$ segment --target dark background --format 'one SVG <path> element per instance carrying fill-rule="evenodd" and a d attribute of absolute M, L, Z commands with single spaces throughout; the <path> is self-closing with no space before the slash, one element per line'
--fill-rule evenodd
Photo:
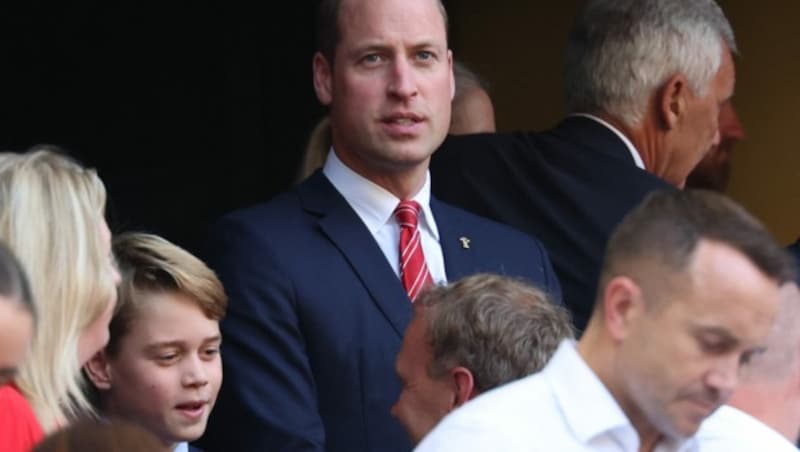
<path fill-rule="evenodd" d="M 261 6 L 223 3 L 180 6 L 170 1 L 154 6 L 95 1 L 70 5 L 31 2 L 2 9 L 2 88 L 0 100 L 0 149 L 20 151 L 39 143 L 57 144 L 88 166 L 96 167 L 109 192 L 109 214 L 113 230 L 146 229 L 189 247 L 196 246 L 205 225 L 228 210 L 268 199 L 292 183 L 307 135 L 324 110 L 317 102 L 312 89 L 310 63 L 314 48 L 313 17 L 314 2 L 286 2 L 280 17 L 269 18 Z"/>
<path fill-rule="evenodd" d="M 157 233 L 190 248 L 197 246 L 206 225 L 227 211 L 268 199 L 292 185 L 309 132 L 324 112 L 314 96 L 311 78 L 316 0 L 281 2 L 279 13 L 275 3 L 198 2 L 185 6 L 166 1 L 156 6 L 95 1 L 55 2 L 28 0 L 0 5 L 0 149 L 22 151 L 39 142 L 60 145 L 89 166 L 97 168 L 108 189 L 110 223 L 115 231 L 142 229 Z M 800 42 L 793 19 L 800 13 L 800 3 L 774 0 L 756 6 L 745 0 L 720 0 L 734 27 L 742 54 L 738 62 L 736 104 L 748 134 L 735 153 L 730 194 L 767 223 L 783 242 L 793 240 L 800 228 L 800 154 L 796 148 L 798 91 Z M 490 82 L 499 130 L 545 129 L 561 118 L 561 60 L 568 30 L 582 0 L 543 2 L 524 0 L 446 0 L 450 19 L 450 41 L 456 55 Z"/>

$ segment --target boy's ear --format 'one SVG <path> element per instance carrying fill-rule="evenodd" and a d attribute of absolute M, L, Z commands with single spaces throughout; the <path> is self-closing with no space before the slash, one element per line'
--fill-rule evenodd
<path fill-rule="evenodd" d="M 110 368 L 104 348 L 93 356 L 84 366 L 84 370 L 87 376 L 98 390 L 109 390 L 111 387 L 112 381 Z"/>

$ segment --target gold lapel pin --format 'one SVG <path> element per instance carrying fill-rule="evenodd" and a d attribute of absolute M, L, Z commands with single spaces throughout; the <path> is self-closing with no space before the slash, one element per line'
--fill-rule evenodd
<path fill-rule="evenodd" d="M 466 237 L 460 237 L 459 239 L 461 242 L 462 248 L 466 249 L 470 249 L 470 239 Z"/>

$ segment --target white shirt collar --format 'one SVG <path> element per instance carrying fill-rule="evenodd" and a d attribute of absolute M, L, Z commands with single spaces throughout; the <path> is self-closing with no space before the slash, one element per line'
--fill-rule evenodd
<path fill-rule="evenodd" d="M 186 442 L 179 442 L 173 450 L 173 452 L 188 452 L 188 443 Z"/>
<path fill-rule="evenodd" d="M 554 378 L 549 378 L 558 405 L 563 414 L 566 423 L 580 441 L 587 445 L 595 438 L 604 435 L 611 435 L 624 445 L 623 450 L 639 450 L 640 438 L 624 412 L 607 388 L 578 353 L 575 341 L 570 339 L 564 339 L 543 372 L 550 374 Z M 656 449 L 673 451 L 690 450 L 695 446 L 694 438 L 677 440 L 665 438 Z"/>
<path fill-rule="evenodd" d="M 564 415 L 566 422 L 580 441 L 587 443 L 593 438 L 601 434 L 629 425 L 629 421 L 613 397 L 596 375 L 577 352 L 575 340 L 563 340 L 546 369 L 548 373 L 555 372 L 552 382 L 553 391 L 558 404 Z"/>
<path fill-rule="evenodd" d="M 626 136 L 615 127 L 606 121 L 596 116 L 586 113 L 574 113 L 569 115 L 570 116 L 584 117 L 595 121 L 609 129 L 619 137 L 623 141 L 630 153 L 637 167 L 643 170 L 646 170 L 643 160 L 638 151 L 628 137 Z"/>
<path fill-rule="evenodd" d="M 355 211 L 373 235 L 386 224 L 394 220 L 393 214 L 396 207 L 401 200 L 382 187 L 365 178 L 348 167 L 340 160 L 332 147 L 323 168 L 324 174 Z M 422 188 L 411 199 L 419 203 L 421 207 L 421 215 L 419 219 L 420 227 L 427 228 L 435 239 L 439 241 L 439 233 L 430 206 L 430 174 L 428 171 Z"/>

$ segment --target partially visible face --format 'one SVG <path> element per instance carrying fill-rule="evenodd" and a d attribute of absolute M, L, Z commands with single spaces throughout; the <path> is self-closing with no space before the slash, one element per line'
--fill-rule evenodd
<path fill-rule="evenodd" d="M 702 98 L 689 92 L 687 98 L 686 113 L 680 123 L 671 143 L 672 151 L 671 160 L 663 177 L 666 181 L 682 188 L 690 172 L 709 151 L 720 142 L 720 135 L 718 123 L 722 106 L 729 103 L 734 91 L 735 81 L 735 71 L 734 64 L 730 50 L 723 43 L 722 60 L 719 68 Z"/>
<path fill-rule="evenodd" d="M 495 132 L 495 121 L 493 105 L 487 92 L 481 88 L 475 87 L 466 90 L 461 97 L 460 101 L 453 103 L 452 115 L 449 133 L 454 135 L 482 133 L 491 133 Z"/>
<path fill-rule="evenodd" d="M 18 367 L 25 357 L 29 349 L 34 333 L 34 325 L 33 316 L 20 304 L 13 300 L 9 300 L 2 297 L 0 301 L 0 387 L 13 380 L 17 372 Z"/>
<path fill-rule="evenodd" d="M 219 352 L 221 339 L 218 322 L 207 318 L 198 306 L 184 295 L 164 293 L 154 294 L 139 307 L 126 335 L 121 338 L 115 356 L 108 356 L 110 388 L 106 393 L 104 401 L 109 413 L 137 423 L 156 435 L 166 444 L 195 440 L 202 435 L 222 381 L 221 357 Z"/>
<path fill-rule="evenodd" d="M 401 348 L 396 361 L 396 372 L 402 384 L 402 391 L 391 411 L 392 415 L 404 426 L 414 444 L 418 443 L 427 433 L 431 431 L 446 414 L 453 409 L 455 397 L 452 384 L 448 384 L 447 378 L 432 379 L 427 371 L 432 359 L 432 350 L 425 340 L 425 330 L 424 311 L 417 310 L 413 319 L 406 331 Z"/>
<path fill-rule="evenodd" d="M 727 189 L 731 168 L 731 157 L 735 145 L 744 138 L 744 130 L 732 102 L 728 101 L 721 107 L 719 117 L 719 126 L 720 140 L 718 145 L 713 147 L 694 169 L 687 179 L 686 188 L 695 188 L 706 189 L 723 192 Z"/>
<path fill-rule="evenodd" d="M 767 278 L 739 252 L 725 245 L 702 240 L 688 269 L 692 277 L 686 288 L 670 295 L 656 308 L 642 311 L 637 323 L 624 340 L 615 373 L 624 381 L 625 400 L 621 403 L 634 424 L 638 423 L 673 438 L 687 437 L 695 433 L 701 422 L 729 398 L 738 383 L 739 373 L 752 357 L 764 349 L 766 337 L 771 328 L 779 299 L 779 289 L 777 283 Z"/>
<path fill-rule="evenodd" d="M 340 41 L 336 49 L 333 68 L 318 54 L 315 58 L 315 86 L 320 102 L 330 106 L 333 146 L 341 160 L 364 177 L 377 182 L 394 173 L 426 169 L 430 155 L 443 141 L 449 126 L 453 86 L 452 59 L 447 43 L 444 20 L 435 0 L 344 0 L 341 5 L 339 15 Z"/>

